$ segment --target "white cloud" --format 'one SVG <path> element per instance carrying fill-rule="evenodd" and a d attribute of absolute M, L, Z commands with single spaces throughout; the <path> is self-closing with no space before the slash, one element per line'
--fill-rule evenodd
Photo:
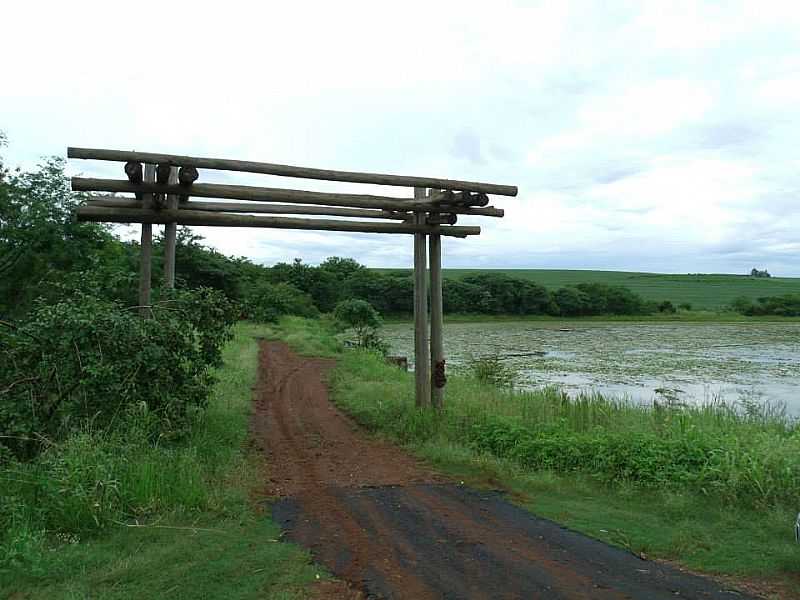
<path fill-rule="evenodd" d="M 800 184 L 797 107 L 800 103 L 800 7 L 789 2 L 472 2 L 338 3 L 144 2 L 132 7 L 111 2 L 29 2 L 5 6 L 0 50 L 5 72 L 0 89 L 0 128 L 9 135 L 8 161 L 30 167 L 41 154 L 63 154 L 67 145 L 112 147 L 241 158 L 343 169 L 420 174 L 518 184 L 520 197 L 495 201 L 508 210 L 505 220 L 463 220 L 484 227 L 480 239 L 446 241 L 446 266 L 615 268 L 675 271 L 743 271 L 759 264 L 776 273 L 800 275 L 800 262 L 796 259 Z M 398 237 L 261 230 L 206 230 L 202 232 L 220 251 L 268 262 L 301 257 L 313 262 L 330 254 L 351 255 L 370 265 L 403 266 L 411 263 L 411 239 Z M 324 190 L 356 190 L 358 186 L 234 174 L 229 181 Z M 113 177 L 112 164 L 72 162 L 71 170 Z M 377 188 L 382 193 L 404 196 L 408 191 Z M 205 181 L 221 175 L 202 173 Z"/>

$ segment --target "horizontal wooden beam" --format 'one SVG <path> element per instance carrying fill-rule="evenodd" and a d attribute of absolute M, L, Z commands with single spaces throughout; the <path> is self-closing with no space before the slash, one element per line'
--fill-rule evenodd
<path fill-rule="evenodd" d="M 502 218 L 504 215 L 504 209 L 500 209 L 492 206 L 480 207 L 447 206 L 446 206 L 442 205 L 435 210 L 444 213 L 451 213 L 461 215 L 486 216 Z"/>
<path fill-rule="evenodd" d="M 189 186 L 171 185 L 160 185 L 156 183 L 144 183 L 138 184 L 123 180 L 82 178 L 74 176 L 71 181 L 73 191 L 90 191 L 120 193 L 129 192 L 138 194 L 143 193 L 174 194 L 209 198 L 269 202 L 282 202 L 394 210 L 410 210 L 409 200 L 382 196 L 315 192 L 308 191 L 221 184 L 194 184 Z M 432 206 L 415 205 L 413 210 L 431 210 Z"/>
<path fill-rule="evenodd" d="M 176 166 L 192 166 L 198 168 L 226 170 L 321 180 L 384 185 L 410 187 L 419 187 L 476 192 L 508 196 L 517 196 L 518 190 L 516 186 L 494 184 L 436 178 L 353 172 L 310 168 L 268 163 L 212 158 L 205 158 L 157 153 L 69 147 L 67 153 L 68 158 L 114 161 L 135 161 L 147 163 L 166 163 Z"/>
<path fill-rule="evenodd" d="M 90 206 L 79 206 L 76 212 L 79 221 L 128 223 L 148 223 L 155 224 L 176 223 L 180 225 L 201 226 L 249 227 L 354 232 L 385 233 L 407 234 L 436 232 L 441 235 L 456 237 L 463 237 L 480 234 L 480 227 L 472 226 L 433 226 L 399 223 L 348 221 L 328 219 L 308 219 L 212 213 L 202 211 L 178 210 L 166 209 L 162 210 L 117 208 Z"/>
<path fill-rule="evenodd" d="M 219 212 L 280 214 L 323 215 L 365 218 L 379 218 L 402 221 L 411 218 L 411 213 L 404 211 L 331 207 L 320 205 L 302 205 L 248 202 L 217 202 L 190 201 L 181 203 L 179 207 L 195 210 Z M 462 215 L 504 217 L 504 210 L 493 207 L 486 207 L 478 208 L 458 206 L 437 206 L 434 212 Z M 98 206 L 124 208 L 141 208 L 141 202 L 132 198 L 108 196 L 92 196 L 89 205 Z"/>
<path fill-rule="evenodd" d="M 373 218 L 395 220 L 404 220 L 409 217 L 409 213 L 404 213 L 374 209 L 363 209 L 307 205 L 243 202 L 217 202 L 189 201 L 180 204 L 180 210 L 190 210 L 210 212 L 236 213 L 277 214 L 317 215 L 364 218 Z M 104 197 L 99 199 L 89 201 L 86 206 L 92 206 L 116 208 L 141 208 L 141 203 L 135 199 Z"/>

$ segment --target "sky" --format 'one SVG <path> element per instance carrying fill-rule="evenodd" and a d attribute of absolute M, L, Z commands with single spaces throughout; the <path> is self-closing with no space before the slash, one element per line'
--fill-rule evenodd
<path fill-rule="evenodd" d="M 492 197 L 492 204 L 507 210 L 504 219 L 461 217 L 458 224 L 481 224 L 481 236 L 444 240 L 444 267 L 597 269 L 666 272 L 748 272 L 752 267 L 767 268 L 773 275 L 800 276 L 800 3 L 794 1 L 524 2 L 246 2 L 43 2 L 31 0 L 4 4 L 0 40 L 0 129 L 9 137 L 4 162 L 31 169 L 43 155 L 65 155 L 67 145 L 243 159 L 333 169 L 395 173 L 518 185 L 517 198 Z M 314 264 L 331 255 L 350 256 L 373 267 L 409 267 L 413 262 L 410 236 L 254 229 L 197 228 L 208 244 L 223 252 L 269 264 L 297 257 Z M 199 181 L 410 196 L 405 189 L 203 171 Z M 70 160 L 69 174 L 122 178 L 119 164 Z"/>

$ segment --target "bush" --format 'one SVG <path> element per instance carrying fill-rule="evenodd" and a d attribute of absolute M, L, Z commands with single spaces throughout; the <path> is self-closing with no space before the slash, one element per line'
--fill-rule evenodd
<path fill-rule="evenodd" d="M 657 307 L 658 312 L 662 313 L 673 314 L 677 312 L 677 310 L 670 300 L 666 300 L 659 303 Z"/>
<path fill-rule="evenodd" d="M 560 310 L 561 315 L 570 317 L 588 314 L 591 305 L 589 296 L 585 293 L 573 287 L 565 287 L 557 290 L 554 295 L 554 299 Z"/>
<path fill-rule="evenodd" d="M 245 302 L 245 314 L 248 319 L 259 322 L 277 322 L 280 316 L 289 315 L 312 318 L 320 315 L 310 295 L 302 291 L 290 283 L 269 283 L 261 280 L 246 293 Z"/>
<path fill-rule="evenodd" d="M 205 290 L 171 292 L 152 309 L 152 318 L 142 320 L 137 313 L 114 302 L 87 295 L 79 295 L 51 306 L 39 303 L 23 322 L 0 332 L 0 349 L 4 357 L 0 364 L 0 429 L 6 436 L 0 443 L 19 458 L 28 458 L 37 453 L 51 440 L 60 439 L 90 422 L 93 428 L 110 426 L 121 421 L 128 411 L 136 406 L 150 414 L 155 434 L 175 437 L 184 431 L 196 413 L 205 406 L 213 381 L 210 368 L 221 363 L 221 347 L 229 338 L 235 315 L 234 307 L 220 292 Z"/>
<path fill-rule="evenodd" d="M 505 364 L 499 356 L 494 355 L 470 360 L 467 365 L 469 374 L 482 383 L 496 385 L 502 387 L 512 387 L 519 376 L 517 370 Z"/>

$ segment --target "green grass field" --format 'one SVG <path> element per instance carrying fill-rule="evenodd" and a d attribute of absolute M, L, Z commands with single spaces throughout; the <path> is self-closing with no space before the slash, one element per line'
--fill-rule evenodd
<path fill-rule="evenodd" d="M 726 307 L 736 298 L 742 296 L 752 299 L 790 293 L 800 294 L 800 278 L 773 277 L 769 278 L 756 278 L 744 275 L 722 274 L 666 274 L 612 271 L 528 269 L 499 269 L 498 271 L 511 276 L 534 281 L 550 289 L 582 283 L 600 283 L 625 286 L 648 300 L 669 300 L 676 304 L 687 302 L 695 309 L 714 310 Z M 444 269 L 444 277 L 460 278 L 473 274 L 496 270 L 466 269 Z M 410 270 L 392 269 L 379 269 L 388 272 L 410 272 Z"/>

